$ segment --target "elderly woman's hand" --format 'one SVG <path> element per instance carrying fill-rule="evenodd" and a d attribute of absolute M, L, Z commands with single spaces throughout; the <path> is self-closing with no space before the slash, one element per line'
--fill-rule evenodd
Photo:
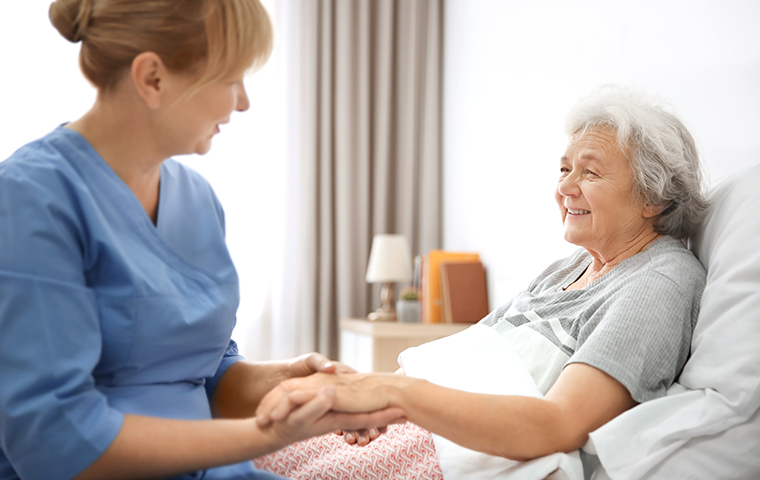
<path fill-rule="evenodd" d="M 351 445 L 355 444 L 361 446 L 365 446 L 378 438 L 387 431 L 387 426 L 386 426 L 354 431 L 348 431 L 338 430 L 334 432 L 337 435 L 343 436 L 345 442 Z"/>
<path fill-rule="evenodd" d="M 373 428 L 357 431 L 345 431 L 339 430 L 333 433 L 343 436 L 346 443 L 350 445 L 356 444 L 360 446 L 365 446 L 387 432 L 387 426 L 380 426 L 382 427 Z M 393 374 L 405 376 L 404 375 L 403 369 L 399 368 Z"/>

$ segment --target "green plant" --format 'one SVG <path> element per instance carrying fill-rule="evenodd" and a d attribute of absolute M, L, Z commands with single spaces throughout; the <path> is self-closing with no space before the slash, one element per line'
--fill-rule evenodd
<path fill-rule="evenodd" d="M 401 290 L 399 294 L 399 299 L 409 301 L 415 301 L 419 300 L 419 293 L 417 289 L 413 287 L 409 286 Z"/>

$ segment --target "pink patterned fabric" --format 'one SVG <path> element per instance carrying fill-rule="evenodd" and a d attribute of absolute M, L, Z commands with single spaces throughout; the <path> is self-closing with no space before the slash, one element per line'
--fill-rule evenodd
<path fill-rule="evenodd" d="M 254 460 L 255 467 L 289 478 L 297 480 L 317 479 L 321 480 L 376 479 L 402 479 L 443 480 L 431 434 L 427 431 L 411 423 L 400 425 L 391 425 L 386 433 L 365 447 L 346 444 L 342 436 L 331 434 L 296 443 L 276 452 Z"/>

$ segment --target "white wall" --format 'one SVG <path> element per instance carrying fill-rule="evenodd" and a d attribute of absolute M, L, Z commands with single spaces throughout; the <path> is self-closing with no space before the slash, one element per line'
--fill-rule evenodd
<path fill-rule="evenodd" d="M 548 264 L 578 248 L 564 242 L 553 190 L 566 140 L 563 131 L 564 114 L 577 99 L 604 83 L 635 84 L 669 99 L 701 144 L 712 183 L 744 167 L 760 162 L 760 2 L 753 0 L 706 1 L 686 0 L 552 0 L 530 1 L 482 0 L 447 0 L 445 4 L 444 147 L 444 248 L 455 250 L 479 250 L 489 271 L 489 285 L 492 309 L 513 295 Z"/>

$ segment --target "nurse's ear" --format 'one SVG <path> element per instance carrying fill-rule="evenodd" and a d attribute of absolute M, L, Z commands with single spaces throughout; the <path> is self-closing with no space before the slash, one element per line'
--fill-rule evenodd
<path fill-rule="evenodd" d="M 150 109 L 158 109 L 164 103 L 166 95 L 168 75 L 168 71 L 160 57 L 155 52 L 143 52 L 135 57 L 132 63 L 130 72 L 132 81 L 138 94 Z"/>

